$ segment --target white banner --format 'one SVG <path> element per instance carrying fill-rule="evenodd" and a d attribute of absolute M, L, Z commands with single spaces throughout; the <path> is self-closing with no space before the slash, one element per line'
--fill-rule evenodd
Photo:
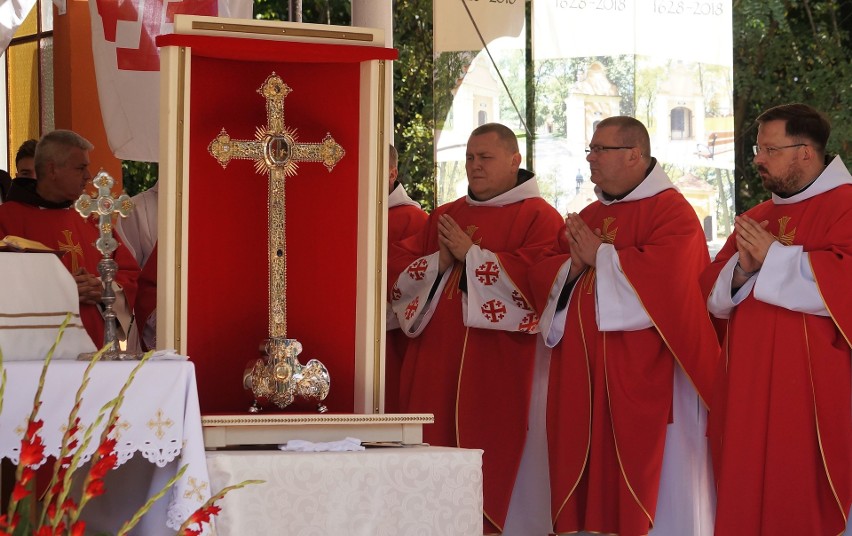
<path fill-rule="evenodd" d="M 476 29 L 481 33 L 486 45 L 500 37 L 521 37 L 525 23 L 524 0 L 434 0 L 434 41 L 435 53 L 455 51 L 478 51 L 484 48 Z"/>
<path fill-rule="evenodd" d="M 117 158 L 136 161 L 157 162 L 159 154 L 159 52 L 155 44 L 157 35 L 172 33 L 175 14 L 188 14 L 242 18 L 251 18 L 253 0 L 90 0 L 93 52 L 101 111 L 110 148 Z"/>
<path fill-rule="evenodd" d="M 37 0 L 3 0 L 0 4 L 0 53 L 6 50 L 14 34 L 26 18 L 32 8 L 35 4 Z"/>
<path fill-rule="evenodd" d="M 732 66 L 732 0 L 536 0 L 533 4 L 533 13 L 536 59 L 631 55 L 641 55 L 715 65 Z"/>

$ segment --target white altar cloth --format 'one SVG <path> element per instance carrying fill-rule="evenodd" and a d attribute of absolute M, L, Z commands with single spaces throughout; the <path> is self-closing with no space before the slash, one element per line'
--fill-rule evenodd
<path fill-rule="evenodd" d="M 439 447 L 410 447 L 406 448 L 376 448 L 355 452 L 214 451 L 207 453 L 211 483 L 215 489 L 247 479 L 261 479 L 267 482 L 232 491 L 219 503 L 223 509 L 216 520 L 215 533 L 219 536 L 234 536 L 252 534 L 286 534 L 290 536 L 400 536 L 411 535 L 480 536 L 482 532 L 482 451 Z"/>
<path fill-rule="evenodd" d="M 163 499 L 168 503 L 166 508 L 156 508 L 168 519 L 151 520 L 152 514 L 147 514 L 138 534 L 172 534 L 189 515 L 208 500 L 211 494 L 205 456 L 194 369 L 191 361 L 148 361 L 140 369 L 125 396 L 116 427 L 118 464 L 124 464 L 138 453 L 153 464 L 154 471 L 148 471 L 149 482 L 140 482 L 130 478 L 117 467 L 106 480 L 106 495 L 93 499 L 84 511 L 84 515 L 101 500 L 129 502 L 133 495 L 132 514 L 186 463 L 189 468 Z M 32 406 L 43 362 L 5 362 L 7 381 L 0 421 L 0 455 L 17 464 L 20 451 L 20 443 Z M 49 366 L 42 395 L 42 405 L 38 417 L 45 422 L 41 431 L 47 456 L 58 454 L 63 432 L 87 363 L 75 361 L 52 361 Z M 89 385 L 84 393 L 79 415 L 83 429 L 94 421 L 102 406 L 116 397 L 137 361 L 117 362 L 97 362 L 91 372 Z M 98 429 L 84 457 L 87 461 L 96 448 L 101 433 Z M 115 489 L 116 484 L 130 489 Z"/>

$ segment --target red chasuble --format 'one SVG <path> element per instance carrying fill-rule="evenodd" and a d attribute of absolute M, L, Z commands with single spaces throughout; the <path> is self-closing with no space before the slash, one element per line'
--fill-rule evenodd
<path fill-rule="evenodd" d="M 634 201 L 609 204 L 593 203 L 579 214 L 591 229 L 601 229 L 604 242 L 613 244 L 624 275 L 654 326 L 633 331 L 599 331 L 596 316 L 596 270 L 587 270 L 577 278 L 570 299 L 561 343 L 553 347 L 548 396 L 548 437 L 554 529 L 557 533 L 584 531 L 625 535 L 646 535 L 654 523 L 667 425 L 671 420 L 674 366 L 681 366 L 701 397 L 707 401 L 719 346 L 696 280 L 709 261 L 704 235 L 694 211 L 678 191 L 669 188 L 655 195 Z M 542 260 L 531 273 L 537 307 L 542 311 L 561 267 L 570 259 L 562 230 L 556 254 Z"/>
<path fill-rule="evenodd" d="M 504 206 L 472 206 L 465 197 L 439 207 L 430 215 L 423 232 L 390 249 L 389 294 L 399 301 L 399 288 L 393 281 L 408 277 L 423 278 L 419 266 L 425 267 L 429 255 L 439 252 L 437 222 L 440 215 L 448 214 L 471 235 L 472 241 L 493 260 L 470 264 L 474 247 L 468 254 L 466 266 L 456 262 L 447 282 L 431 300 L 435 311 L 422 333 L 409 343 L 402 368 L 400 401 L 402 411 L 435 413 L 435 424 L 424 426 L 424 441 L 434 445 L 483 449 L 484 511 L 487 520 L 502 531 L 526 436 L 531 383 L 537 336 L 533 335 L 537 322 L 525 297 L 529 295 L 526 272 L 537 251 L 551 244 L 563 220 L 552 206 L 539 197 L 537 187 L 534 195 Z M 481 295 L 497 285 L 498 278 L 514 290 L 518 316 L 513 316 L 513 299 L 503 296 L 491 298 Z M 467 328 L 464 314 L 478 315 L 480 311 L 495 322 L 495 329 Z M 466 278 L 471 300 L 469 312 L 459 286 L 460 278 Z M 493 285 L 482 290 L 474 289 L 483 282 Z M 526 312 L 531 322 L 523 323 L 521 312 Z M 472 305 L 476 299 L 487 299 L 483 305 Z"/>
<path fill-rule="evenodd" d="M 99 236 L 96 218 L 85 219 L 72 208 L 43 209 L 36 206 L 15 202 L 7 202 L 0 206 L 0 236 L 12 235 L 40 242 L 51 248 L 68 252 L 62 258 L 63 263 L 72 274 L 78 267 L 82 267 L 95 276 L 99 275 L 97 266 L 103 255 L 93 246 Z M 113 257 L 119 266 L 114 281 L 123 289 L 129 308 L 134 304 L 139 269 L 134 257 L 121 241 L 116 232 L 112 234 L 120 244 Z M 102 348 L 104 340 L 104 322 L 99 308 L 95 305 L 80 303 L 81 320 L 97 348 Z"/>
<path fill-rule="evenodd" d="M 156 309 L 157 305 L 157 281 L 158 245 L 156 242 L 141 272 L 138 281 L 138 292 L 134 307 L 135 323 L 135 328 L 138 332 L 140 345 L 145 352 L 154 349 L 147 346 L 143 335 L 148 319 Z"/>
<path fill-rule="evenodd" d="M 385 413 L 396 413 L 400 411 L 399 402 L 400 375 L 403 358 L 408 345 L 409 338 L 399 329 L 397 324 L 397 328 L 392 330 L 390 324 L 386 333 L 385 369 Z M 393 193 L 403 188 L 400 184 L 389 197 L 388 220 L 388 244 L 394 244 L 420 232 L 426 221 L 428 215 L 415 204 L 401 204 L 393 205 Z M 393 312 L 389 312 L 389 323 Z"/>
<path fill-rule="evenodd" d="M 720 376 L 714 392 L 709 428 L 718 492 L 716 536 L 800 534 L 834 536 L 843 532 L 852 500 L 852 372 L 850 362 L 850 339 L 852 332 L 852 186 L 844 185 L 805 200 L 788 204 L 764 202 L 746 213 L 752 220 L 769 222 L 767 229 L 785 245 L 800 246 L 807 254 L 819 292 L 830 317 L 803 313 L 757 300 L 752 292 L 732 310 L 728 322 Z M 727 261 L 737 252 L 734 233 L 702 277 L 702 285 L 708 295 Z"/>

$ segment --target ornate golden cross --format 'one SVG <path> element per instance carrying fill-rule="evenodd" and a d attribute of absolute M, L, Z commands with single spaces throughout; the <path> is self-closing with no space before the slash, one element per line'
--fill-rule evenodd
<path fill-rule="evenodd" d="M 65 237 L 66 243 L 59 242 L 59 249 L 62 251 L 70 252 L 72 256 L 72 273 L 76 273 L 79 267 L 78 256 L 83 256 L 83 252 L 79 243 L 74 243 L 71 231 L 69 230 L 63 230 L 62 232 Z"/>
<path fill-rule="evenodd" d="M 233 140 L 224 128 L 208 147 L 209 153 L 225 168 L 232 159 L 254 159 L 256 172 L 268 174 L 268 247 L 269 269 L 269 336 L 286 338 L 286 246 L 285 223 L 285 178 L 296 174 L 298 162 L 322 162 L 330 172 L 345 154 L 344 150 L 328 133 L 321 143 L 297 143 L 296 130 L 285 125 L 284 114 L 284 100 L 291 90 L 274 71 L 257 91 L 266 99 L 267 126 L 257 127 L 255 140 Z"/>

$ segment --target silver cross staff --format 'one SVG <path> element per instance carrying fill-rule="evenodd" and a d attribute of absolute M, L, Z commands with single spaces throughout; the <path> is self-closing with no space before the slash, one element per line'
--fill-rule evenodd
<path fill-rule="evenodd" d="M 117 198 L 112 197 L 111 190 L 115 180 L 102 169 L 91 182 L 98 189 L 97 197 L 91 197 L 84 192 L 75 202 L 74 207 L 84 219 L 96 212 L 99 216 L 99 227 L 100 235 L 94 246 L 104 255 L 98 264 L 98 270 L 103 286 L 102 301 L 104 305 L 103 315 L 105 324 L 104 335 L 104 346 L 112 345 L 110 349 L 103 354 L 103 359 L 114 360 L 136 359 L 137 355 L 123 353 L 119 350 L 116 326 L 116 316 L 112 306 L 116 297 L 112 285 L 118 265 L 111 255 L 117 249 L 118 243 L 113 236 L 113 214 L 126 218 L 133 208 L 133 203 L 129 196 L 124 193 Z M 93 354 L 81 354 L 80 359 L 91 359 Z"/>

